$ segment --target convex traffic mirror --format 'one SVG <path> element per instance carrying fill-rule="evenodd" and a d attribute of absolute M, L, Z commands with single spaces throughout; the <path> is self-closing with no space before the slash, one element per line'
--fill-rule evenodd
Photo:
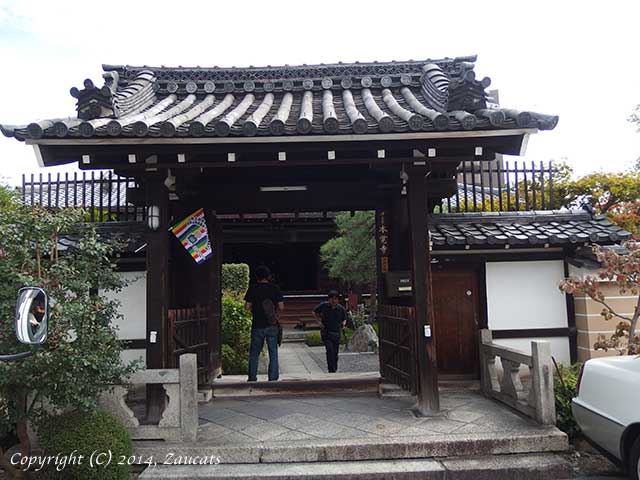
<path fill-rule="evenodd" d="M 18 341 L 24 344 L 35 345 L 41 345 L 47 340 L 47 327 L 49 310 L 48 297 L 43 289 L 35 287 L 26 287 L 19 290 L 16 305 L 15 326 L 16 334 Z"/>

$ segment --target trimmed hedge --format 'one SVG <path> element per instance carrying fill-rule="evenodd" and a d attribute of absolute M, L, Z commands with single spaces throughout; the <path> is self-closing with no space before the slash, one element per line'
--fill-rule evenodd
<path fill-rule="evenodd" d="M 239 264 L 223 264 L 221 281 L 223 294 L 231 297 L 237 300 L 242 300 L 249 286 L 250 276 L 249 266 L 243 262 Z"/>
<path fill-rule="evenodd" d="M 251 326 L 252 324 L 251 313 L 244 308 L 244 303 L 229 296 L 225 295 L 222 300 L 222 368 L 224 374 L 244 374 L 248 373 L 248 357 L 251 338 Z"/>
<path fill-rule="evenodd" d="M 305 342 L 307 346 L 312 347 L 325 345 L 322 340 L 320 331 L 305 332 Z M 340 340 L 340 344 L 343 345 L 347 344 L 353 335 L 355 331 L 349 328 L 343 328 Z"/>
<path fill-rule="evenodd" d="M 307 346 L 312 347 L 324 345 L 319 331 L 313 331 L 305 333 L 305 342 Z"/>
<path fill-rule="evenodd" d="M 132 454 L 132 441 L 129 433 L 118 419 L 110 414 L 102 411 L 86 412 L 74 411 L 57 416 L 49 417 L 42 421 L 38 429 L 40 443 L 47 455 L 70 455 L 73 451 L 77 457 L 83 455 L 85 460 L 76 464 L 69 464 L 59 471 L 54 467 L 49 469 L 47 478 L 70 480 L 130 480 L 130 467 L 126 462 L 119 462 L 120 458 L 130 458 Z M 111 452 L 113 460 L 107 467 L 91 466 L 88 460 L 94 451 L 103 452 Z"/>

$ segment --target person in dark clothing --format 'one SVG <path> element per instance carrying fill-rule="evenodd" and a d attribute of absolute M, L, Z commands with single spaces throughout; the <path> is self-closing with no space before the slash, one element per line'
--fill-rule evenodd
<path fill-rule="evenodd" d="M 279 377 L 278 350 L 278 336 L 279 326 L 271 324 L 263 306 L 266 299 L 271 300 L 277 312 L 281 312 L 284 308 L 283 296 L 278 286 L 270 282 L 270 270 L 265 266 L 258 266 L 255 272 L 257 283 L 250 286 L 245 296 L 245 308 L 252 312 L 252 328 L 249 358 L 249 366 L 248 381 L 257 381 L 258 360 L 266 339 L 269 356 L 268 381 L 276 381 Z"/>
<path fill-rule="evenodd" d="M 327 365 L 329 373 L 333 373 L 337 372 L 340 340 L 341 336 L 341 330 L 346 324 L 347 317 L 345 308 L 339 304 L 339 293 L 333 290 L 328 293 L 328 297 L 327 301 L 320 303 L 313 311 L 314 315 L 321 323 L 322 332 L 322 337 L 326 350 Z"/>

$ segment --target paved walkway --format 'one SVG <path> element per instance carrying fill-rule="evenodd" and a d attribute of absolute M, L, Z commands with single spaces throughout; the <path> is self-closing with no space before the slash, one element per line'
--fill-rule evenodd
<path fill-rule="evenodd" d="M 344 395 L 306 396 L 283 396 L 272 398 L 216 399 L 200 407 L 200 426 L 198 439 L 212 445 L 246 445 L 254 442 L 303 441 L 361 439 L 405 439 L 409 437 L 468 436 L 472 434 L 517 434 L 540 432 L 541 428 L 532 421 L 520 416 L 511 410 L 470 390 L 441 391 L 442 416 L 434 418 L 416 418 L 411 411 L 414 402 L 413 398 L 380 398 L 375 395 L 352 396 Z"/>
<path fill-rule="evenodd" d="M 323 371 L 311 355 L 309 348 L 304 343 L 288 342 L 283 344 L 279 349 L 279 363 L 281 375 L 294 376 L 305 376 L 323 373 Z"/>

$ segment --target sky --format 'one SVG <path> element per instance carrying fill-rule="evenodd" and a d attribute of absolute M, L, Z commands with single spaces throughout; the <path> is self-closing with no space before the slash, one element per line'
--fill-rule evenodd
<path fill-rule="evenodd" d="M 561 120 L 555 130 L 538 133 L 530 138 L 524 161 L 566 160 L 579 175 L 595 171 L 621 171 L 631 166 L 640 155 L 640 132 L 627 120 L 640 100 L 640 57 L 638 49 L 640 1 L 475 1 L 437 2 L 430 0 L 395 2 L 327 0 L 309 2 L 245 0 L 241 2 L 110 0 L 106 2 L 31 0 L 0 0 L 0 123 L 21 124 L 40 119 L 75 115 L 75 102 L 68 90 L 89 78 L 101 86 L 101 64 L 188 66 L 245 66 L 403 60 L 478 55 L 475 71 L 478 79 L 488 75 L 499 92 L 501 106 L 559 115 Z M 0 136 L 0 177 L 6 183 L 17 184 L 23 174 L 65 171 L 75 167 L 39 169 L 32 148 L 18 141 Z"/>

